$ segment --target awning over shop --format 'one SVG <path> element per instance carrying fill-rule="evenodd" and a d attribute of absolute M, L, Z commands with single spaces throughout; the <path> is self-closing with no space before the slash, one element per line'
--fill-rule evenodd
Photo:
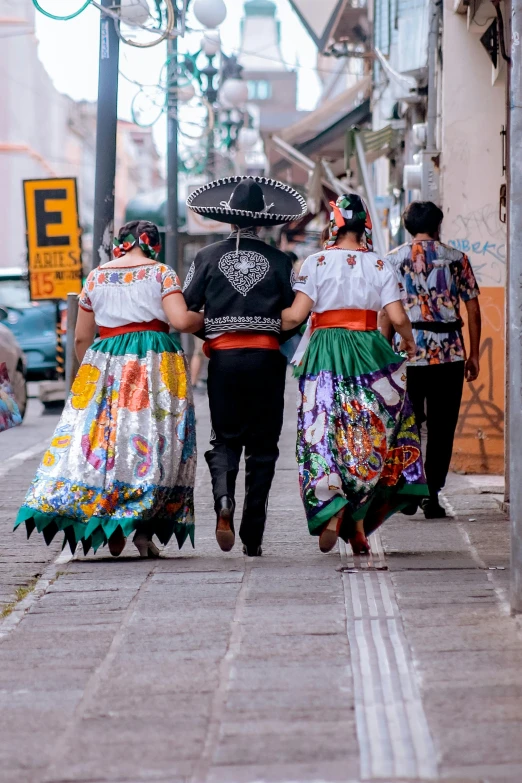
<path fill-rule="evenodd" d="M 319 151 L 323 154 L 328 154 L 328 149 L 329 145 L 338 141 L 346 132 L 355 126 L 367 121 L 371 117 L 370 99 L 368 98 L 361 103 L 334 123 L 326 128 L 315 136 L 307 141 L 298 145 L 299 150 L 306 154 L 312 154 Z"/>
<path fill-rule="evenodd" d="M 372 163 L 380 157 L 387 154 L 391 150 L 399 143 L 399 132 L 390 125 L 388 125 L 383 128 L 375 131 L 368 129 L 364 129 L 358 130 L 352 129 L 346 134 L 345 163 L 346 169 L 351 168 L 350 162 L 357 155 L 356 142 L 356 136 L 360 139 L 365 155 L 367 163 Z"/>
<path fill-rule="evenodd" d="M 343 187 L 339 180 L 334 176 L 330 168 L 326 162 L 321 160 L 315 161 L 306 156 L 302 152 L 285 141 L 275 134 L 272 138 L 272 142 L 277 150 L 281 153 L 284 159 L 290 163 L 294 163 L 310 174 L 315 173 L 320 166 L 321 178 L 324 187 L 329 188 L 334 193 L 341 194 L 343 191 Z"/>
<path fill-rule="evenodd" d="M 346 101 L 342 115 L 337 114 L 336 119 L 328 124 L 324 125 L 324 106 L 312 113 L 307 118 L 279 133 L 276 137 L 272 137 L 273 146 L 282 153 L 283 159 L 272 165 L 272 174 L 277 175 L 279 171 L 285 168 L 288 158 L 288 148 L 292 150 L 294 157 L 296 151 L 306 156 L 319 155 L 326 160 L 341 163 L 341 169 L 345 169 L 343 162 L 345 158 L 346 134 L 349 130 L 366 122 L 371 118 L 370 101 L 363 84 L 362 90 L 359 82 L 357 93 L 354 88 L 342 94 L 346 97 L 349 92 L 352 100 L 350 109 L 346 112 Z M 312 133 L 311 129 L 319 125 L 320 129 Z M 327 104 L 337 103 L 338 97 Z M 315 115 L 321 112 L 319 120 Z M 284 144 L 288 145 L 287 150 L 283 149 Z"/>
<path fill-rule="evenodd" d="M 319 134 L 325 132 L 367 101 L 370 97 L 371 83 L 371 76 L 366 76 L 335 97 L 325 102 L 315 110 L 299 121 L 279 132 L 278 136 L 285 141 L 296 146 L 309 142 Z"/>

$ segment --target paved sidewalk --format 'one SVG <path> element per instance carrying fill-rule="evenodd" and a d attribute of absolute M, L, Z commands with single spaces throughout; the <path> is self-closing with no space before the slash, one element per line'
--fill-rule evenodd
<path fill-rule="evenodd" d="M 60 552 L 60 542 L 55 542 L 48 548 L 41 537 L 34 534 L 27 544 L 25 530 L 21 529 L 15 536 L 12 532 L 13 523 L 28 487 L 37 469 L 43 452 L 47 446 L 58 419 L 58 415 L 42 415 L 43 407 L 36 399 L 30 399 L 26 416 L 23 425 L 0 434 L 1 459 L 0 464 L 0 532 L 2 539 L 2 546 L 0 550 L 0 614 L 16 600 L 18 591 L 31 587 L 46 567 Z"/>
<path fill-rule="evenodd" d="M 522 781 L 522 643 L 516 622 L 506 614 L 504 589 L 507 583 L 507 568 L 508 524 L 492 494 L 480 494 L 480 483 L 453 475 L 445 499 L 458 518 L 432 522 L 396 515 L 374 539 L 372 562 L 355 560 L 344 548 L 325 557 L 308 535 L 299 498 L 294 455 L 295 389 L 290 381 L 281 453 L 262 559 L 243 558 L 239 546 L 227 556 L 215 544 L 210 484 L 203 456 L 209 429 L 205 398 L 198 396 L 197 550 L 169 547 L 160 561 L 139 561 L 130 545 L 118 561 L 100 554 L 46 569 L 55 578 L 22 619 L 16 614 L 5 622 L 0 643 L 0 778 L 3 783 L 64 783 L 70 781 L 197 783 L 324 783 L 366 781 Z M 29 462 L 20 464 L 20 483 L 30 480 Z M 4 543 L 11 544 L 4 520 Z M 0 478 L 0 493 L 9 478 Z M 24 547 L 12 550 L 16 559 Z"/>

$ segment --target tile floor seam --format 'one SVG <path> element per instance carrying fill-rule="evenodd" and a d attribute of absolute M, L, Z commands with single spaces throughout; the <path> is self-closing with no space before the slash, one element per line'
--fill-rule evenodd
<path fill-rule="evenodd" d="M 214 693 L 205 741 L 201 755 L 195 765 L 191 779 L 191 783 L 206 783 L 212 767 L 216 749 L 219 743 L 219 734 L 223 715 L 225 711 L 231 677 L 233 662 L 240 650 L 243 631 L 242 620 L 250 590 L 250 585 L 253 563 L 250 558 L 245 558 L 245 563 L 243 575 L 235 602 L 234 613 L 231 623 L 231 631 L 227 648 L 219 666 L 219 676 L 218 685 Z"/>
<path fill-rule="evenodd" d="M 373 564 L 361 564 L 364 570 L 340 571 L 345 598 L 346 628 L 351 651 L 354 682 L 356 725 L 360 754 L 360 780 L 398 779 L 413 780 L 434 780 L 438 774 L 436 754 L 417 684 L 414 666 L 395 598 L 394 587 L 389 572 L 381 570 L 385 560 L 378 543 L 379 570 L 372 570 Z M 343 566 L 350 561 L 346 546 L 340 541 L 340 553 Z"/>
<path fill-rule="evenodd" d="M 138 586 L 135 593 L 128 606 L 117 630 L 113 637 L 106 654 L 100 663 L 94 670 L 88 679 L 83 690 L 83 694 L 75 709 L 67 728 L 58 738 L 54 746 L 53 753 L 47 766 L 44 771 L 42 780 L 46 783 L 66 783 L 66 779 L 59 776 L 58 769 L 60 763 L 67 752 L 69 739 L 87 711 L 98 690 L 100 681 L 103 676 L 109 669 L 116 657 L 123 640 L 129 621 L 134 614 L 141 592 L 152 578 L 157 564 L 154 563 L 144 578 Z"/>
<path fill-rule="evenodd" d="M 460 534 L 469 550 L 473 559 L 481 569 L 485 571 L 487 579 L 492 585 L 500 607 L 503 613 L 508 616 L 511 616 L 510 603 L 506 591 L 494 584 L 492 576 L 488 569 L 487 565 L 480 556 L 477 550 L 471 541 L 470 537 L 459 518 L 459 514 L 456 511 L 453 505 L 446 494 L 442 491 L 441 496 L 445 505 L 453 516 Z M 517 624 L 518 633 L 522 633 L 522 628 Z"/>

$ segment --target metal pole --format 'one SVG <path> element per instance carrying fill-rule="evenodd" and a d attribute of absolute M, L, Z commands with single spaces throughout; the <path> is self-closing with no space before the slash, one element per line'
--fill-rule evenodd
<path fill-rule="evenodd" d="M 428 70 L 427 102 L 426 149 L 421 153 L 422 167 L 421 195 L 423 200 L 428 200 L 440 204 L 439 180 L 439 160 L 437 146 L 437 129 L 438 109 L 437 76 L 439 41 L 441 13 L 441 0 L 430 0 L 429 13 L 428 56 L 427 58 Z"/>
<path fill-rule="evenodd" d="M 95 267 L 111 259 L 111 246 L 114 229 L 114 212 L 116 161 L 117 113 L 119 52 L 119 39 L 113 19 L 101 14 L 100 29 L 99 77 L 97 111 L 96 150 L 95 195 L 93 237 L 93 251 L 92 266 Z M 101 0 L 102 6 L 113 9 L 120 5 L 120 0 Z"/>
<path fill-rule="evenodd" d="M 178 126 L 177 111 L 178 107 L 177 92 L 177 69 L 178 41 L 175 37 L 168 40 L 167 49 L 169 61 L 168 71 L 169 77 L 167 132 L 167 214 L 166 237 L 166 262 L 176 270 L 178 266 Z"/>
<path fill-rule="evenodd" d="M 67 296 L 67 320 L 65 368 L 66 398 L 67 398 L 79 368 L 79 363 L 76 356 L 74 342 L 75 334 L 75 330 L 78 314 L 78 304 L 79 298 L 77 294 L 69 293 Z"/>
<path fill-rule="evenodd" d="M 427 104 L 427 116 L 426 147 L 428 152 L 434 152 L 437 148 L 437 141 L 436 137 L 438 101 L 437 94 L 437 55 L 438 51 L 441 8 L 440 0 L 431 0 L 430 5 L 430 19 L 428 41 L 428 81 Z"/>
<path fill-rule="evenodd" d="M 63 382 L 65 374 L 65 362 L 63 340 L 60 302 L 56 301 L 55 306 L 56 330 L 56 369 L 58 380 Z"/>
<path fill-rule="evenodd" d="M 374 198 L 373 191 L 367 164 L 365 151 L 359 134 L 355 132 L 355 141 L 357 157 L 370 212 L 373 224 L 374 247 L 377 253 L 382 254 L 386 253 L 386 244 L 383 233 L 381 224 L 379 220 Z"/>
<path fill-rule="evenodd" d="M 511 607 L 513 612 L 522 612 L 522 404 L 522 159 L 520 152 L 522 141 L 522 48 L 519 44 L 522 34 L 522 0 L 512 0 L 511 9 L 511 54 L 509 132 L 508 238 L 510 268 L 509 273 L 508 305 L 509 309 L 509 457 L 510 481 L 511 556 Z"/>

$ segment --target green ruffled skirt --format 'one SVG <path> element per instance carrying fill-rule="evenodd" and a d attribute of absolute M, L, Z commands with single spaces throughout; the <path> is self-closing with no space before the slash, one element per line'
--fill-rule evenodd
<path fill-rule="evenodd" d="M 346 540 L 353 535 L 355 521 L 363 519 L 367 535 L 394 512 L 427 495 L 419 438 L 411 404 L 406 393 L 406 375 L 405 360 L 394 352 L 379 331 L 364 332 L 338 328 L 315 330 L 300 364 L 294 371 L 299 381 L 297 454 L 301 493 L 311 534 L 318 535 L 330 518 L 344 509 L 341 536 Z"/>
<path fill-rule="evenodd" d="M 80 541 L 85 552 L 102 547 L 119 527 L 126 537 L 136 530 L 157 536 L 164 545 L 175 535 L 180 548 L 188 536 L 194 542 L 193 494 L 196 461 L 195 417 L 187 366 L 177 337 L 159 332 L 137 332 L 95 341 L 85 356 L 57 427 L 16 519 L 15 528 L 24 523 L 29 537 L 35 528 L 49 544 L 59 532 L 73 552 Z"/>

